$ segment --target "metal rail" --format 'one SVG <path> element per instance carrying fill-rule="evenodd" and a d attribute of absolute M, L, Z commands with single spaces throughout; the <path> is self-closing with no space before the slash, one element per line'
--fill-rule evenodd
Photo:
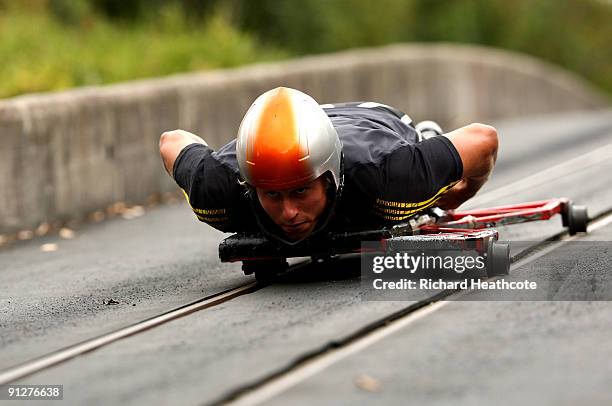
<path fill-rule="evenodd" d="M 116 341 L 142 332 L 198 311 L 215 306 L 240 296 L 257 290 L 263 286 L 255 281 L 232 289 L 208 296 L 164 313 L 131 325 L 61 349 L 15 366 L 0 372 L 0 385 L 12 382 L 19 379 L 69 360 L 78 356 L 110 344 Z"/>

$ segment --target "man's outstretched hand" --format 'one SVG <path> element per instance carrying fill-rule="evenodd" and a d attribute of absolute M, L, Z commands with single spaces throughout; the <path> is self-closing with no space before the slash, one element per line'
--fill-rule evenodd
<path fill-rule="evenodd" d="M 445 193 L 437 202 L 438 207 L 444 210 L 448 210 L 455 209 L 469 199 L 474 196 L 480 187 L 480 185 L 476 186 L 475 184 L 470 185 L 470 182 L 465 178 L 461 180 Z"/>

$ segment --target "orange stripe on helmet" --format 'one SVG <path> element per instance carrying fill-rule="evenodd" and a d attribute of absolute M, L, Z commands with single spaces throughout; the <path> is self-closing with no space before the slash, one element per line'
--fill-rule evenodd
<path fill-rule="evenodd" d="M 284 189 L 299 186 L 299 184 L 309 180 L 310 169 L 305 159 L 308 155 L 308 148 L 300 142 L 300 136 L 296 121 L 296 114 L 289 89 L 279 88 L 268 97 L 265 101 L 258 121 L 255 125 L 246 150 L 246 159 L 254 186 L 269 189 Z"/>

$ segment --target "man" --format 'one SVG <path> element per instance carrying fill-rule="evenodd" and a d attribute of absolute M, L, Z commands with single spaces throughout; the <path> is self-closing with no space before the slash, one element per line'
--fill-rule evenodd
<path fill-rule="evenodd" d="M 418 131 L 407 115 L 391 107 L 377 103 L 347 103 L 319 106 L 310 96 L 293 89 L 280 87 L 267 92 L 256 99 L 241 123 L 237 138 L 216 151 L 210 149 L 202 138 L 182 130 L 165 132 L 160 138 L 160 152 L 166 169 L 181 188 L 198 219 L 222 231 L 231 232 L 261 231 L 270 238 L 294 245 L 325 230 L 367 230 L 405 221 L 416 214 L 434 205 L 446 209 L 454 209 L 474 195 L 486 181 L 494 167 L 498 145 L 496 129 L 482 124 L 472 124 L 443 135 L 436 125 L 424 130 L 434 130 L 436 136 L 423 137 L 425 132 L 432 136 L 432 131 Z"/>

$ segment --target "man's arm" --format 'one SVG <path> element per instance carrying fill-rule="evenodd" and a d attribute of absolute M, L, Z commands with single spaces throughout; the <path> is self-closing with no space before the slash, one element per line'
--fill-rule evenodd
<path fill-rule="evenodd" d="M 167 172 L 172 178 L 173 174 L 172 171 L 176 159 L 182 150 L 187 146 L 194 143 L 198 143 L 208 145 L 203 139 L 192 133 L 182 130 L 173 130 L 165 132 L 161 135 L 159 144 L 160 154 Z"/>
<path fill-rule="evenodd" d="M 461 158 L 463 166 L 463 177 L 457 184 L 438 200 L 439 207 L 443 209 L 454 209 L 470 198 L 474 196 L 487 180 L 494 167 L 497 155 L 498 145 L 498 139 L 496 129 L 490 126 L 482 124 L 471 124 L 444 135 L 449 138 L 457 150 Z"/>

